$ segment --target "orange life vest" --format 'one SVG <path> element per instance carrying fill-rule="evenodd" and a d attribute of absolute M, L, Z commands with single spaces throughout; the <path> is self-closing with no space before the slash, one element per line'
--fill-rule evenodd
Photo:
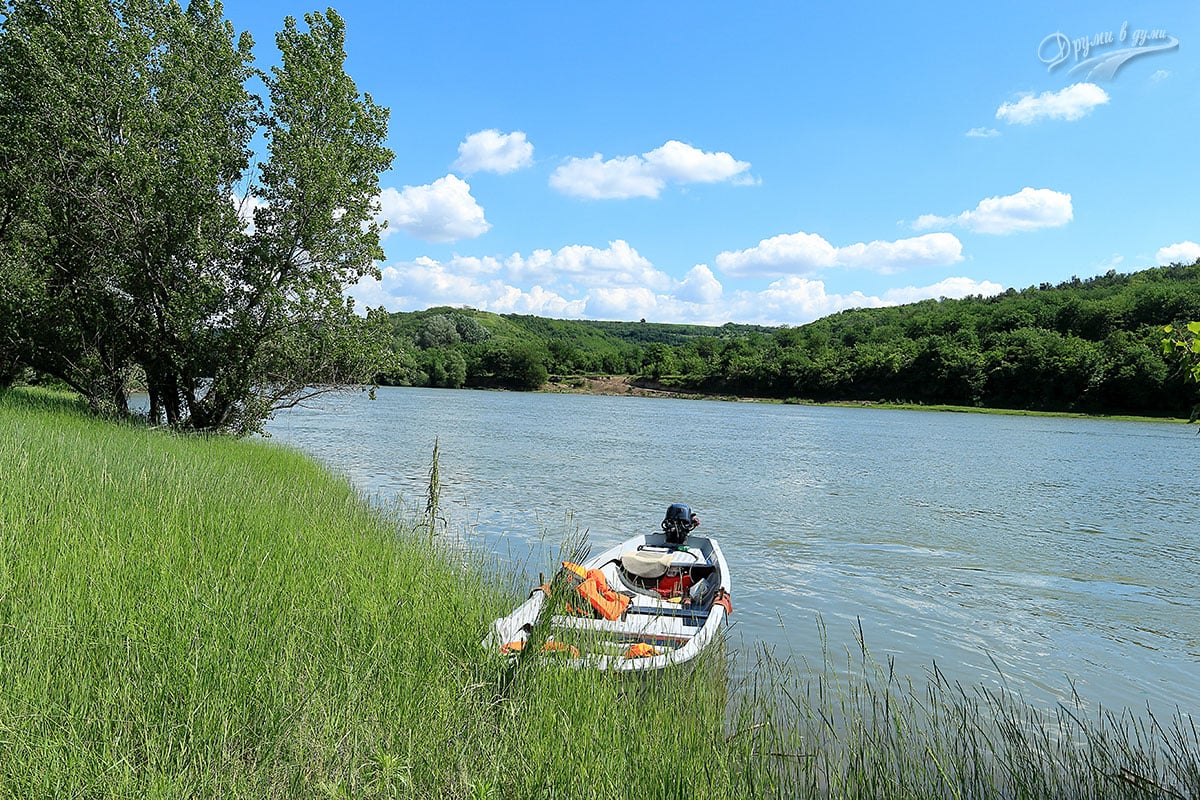
<path fill-rule="evenodd" d="M 653 646 L 647 643 L 639 642 L 630 646 L 625 653 L 624 658 L 629 659 L 655 657 L 659 654 L 658 650 Z"/>
<path fill-rule="evenodd" d="M 610 588 L 602 572 L 596 568 L 588 571 L 584 581 L 577 590 L 581 596 L 588 600 L 592 607 L 606 619 L 613 620 L 620 618 L 630 603 L 630 598 Z"/>

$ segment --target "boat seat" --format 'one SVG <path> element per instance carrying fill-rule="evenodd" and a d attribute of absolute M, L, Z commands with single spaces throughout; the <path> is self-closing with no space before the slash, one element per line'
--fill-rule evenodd
<path fill-rule="evenodd" d="M 681 619 L 688 623 L 694 623 L 702 625 L 708 616 L 708 610 L 702 607 L 684 606 L 676 604 L 672 604 L 668 606 L 652 606 L 630 605 L 626 612 L 626 616 L 635 615 L 655 616 L 677 618 Z"/>
<path fill-rule="evenodd" d="M 559 630 L 568 629 L 623 635 L 654 636 L 668 638 L 679 638 L 681 642 L 691 638 L 703 624 L 704 619 L 692 620 L 668 616 L 639 614 L 627 616 L 618 620 L 595 619 L 566 616 L 553 616 L 552 627 Z"/>
<path fill-rule="evenodd" d="M 672 568 L 693 570 L 712 566 L 711 561 L 698 549 L 688 549 L 649 547 L 640 547 L 635 551 L 628 551 L 622 554 L 619 563 L 626 572 L 637 577 L 652 579 L 660 577 Z"/>
<path fill-rule="evenodd" d="M 620 562 L 622 569 L 633 576 L 648 579 L 655 579 L 664 575 L 671 566 L 674 555 L 670 552 L 656 552 L 640 550 L 623 553 Z"/>

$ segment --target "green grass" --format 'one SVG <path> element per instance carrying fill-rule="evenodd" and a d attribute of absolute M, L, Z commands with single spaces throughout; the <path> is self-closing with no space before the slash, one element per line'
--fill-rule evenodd
<path fill-rule="evenodd" d="M 1023 797 L 1167 798 L 1200 796 L 1200 737 L 1183 716 L 1168 723 L 1109 714 L 1086 720 L 1077 708 L 1041 713 L 1001 693 L 950 686 L 935 669 L 924 687 L 871 663 L 865 648 L 811 669 L 762 651 L 738 684 L 726 686 L 726 661 L 719 650 L 690 671 L 634 678 L 570 670 L 530 656 L 512 666 L 480 645 L 491 619 L 509 610 L 519 596 L 488 568 L 464 564 L 459 551 L 441 548 L 423 520 L 405 523 L 363 501 L 346 482 L 295 452 L 264 442 L 190 437 L 94 420 L 67 396 L 27 389 L 0 395 L 0 797 L 366 797 L 462 798 Z"/>
<path fill-rule="evenodd" d="M 848 407 L 869 407 L 886 409 L 999 415 L 1004 416 L 1025 416 L 1145 422 L 1161 422 L 1186 423 L 1188 419 L 1176 417 L 1149 416 L 1106 414 L 1092 414 L 1080 412 L 1054 411 L 1047 411 L 939 404 L 928 404 L 897 402 L 860 402 L 849 401 L 837 403 L 826 403 L 825 405 Z"/>
<path fill-rule="evenodd" d="M 19 390 L 0 400 L 0 796 L 165 797 L 488 797 L 552 796 L 581 784 L 586 796 L 616 796 L 645 781 L 662 797 L 679 775 L 706 772 L 706 754 L 720 743 L 722 687 L 697 674 L 664 693 L 665 687 L 570 671 L 527 668 L 514 672 L 480 644 L 489 623 L 515 600 L 492 579 L 431 546 L 427 527 L 405 528 L 360 500 L 349 485 L 295 452 L 267 443 L 181 436 L 92 420 L 64 396 Z M 665 749 L 658 737 L 668 723 L 676 746 Z M 711 716 L 692 719 L 693 701 Z M 712 778 L 713 792 L 727 784 L 719 773 Z"/>
<path fill-rule="evenodd" d="M 1008 416 L 1023 416 L 1143 422 L 1157 422 L 1188 423 L 1186 418 L 1172 417 L 1107 414 L 1061 411 L 1046 411 L 992 407 L 942 404 L 926 404 L 909 402 L 880 400 L 872 401 L 853 400 L 816 402 L 797 398 L 791 398 L 783 401 L 759 401 L 763 402 L 780 402 L 791 405 L 806 405 L 851 408 L 868 408 L 888 410 L 909 410 L 933 412 L 962 413 Z"/>

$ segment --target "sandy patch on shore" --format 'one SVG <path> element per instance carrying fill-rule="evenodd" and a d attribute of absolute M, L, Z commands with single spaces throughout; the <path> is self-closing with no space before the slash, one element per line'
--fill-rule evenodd
<path fill-rule="evenodd" d="M 561 393 L 655 397 L 679 396 L 679 393 L 635 384 L 634 379 L 630 376 L 624 375 L 602 376 L 574 376 L 550 381 L 542 387 L 542 391 Z"/>

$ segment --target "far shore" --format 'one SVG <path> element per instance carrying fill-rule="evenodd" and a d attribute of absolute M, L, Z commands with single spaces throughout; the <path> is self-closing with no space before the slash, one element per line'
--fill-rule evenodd
<path fill-rule="evenodd" d="M 902 401 L 864 400 L 819 401 L 741 396 L 723 393 L 685 392 L 630 375 L 588 375 L 584 376 L 554 376 L 537 391 L 542 393 L 667 398 L 752 403 L 916 411 L 1066 418 L 1186 424 L 1191 421 L 1183 418 L 1134 415 L 1091 414 L 1079 412 L 1027 410 L 941 404 L 924 404 Z M 144 389 L 138 388 L 129 395 L 146 397 Z"/>
<path fill-rule="evenodd" d="M 1077 412 L 1010 409 L 940 404 L 924 404 L 895 401 L 870 401 L 854 400 L 834 401 L 782 400 L 771 398 L 748 397 L 719 393 L 684 392 L 629 375 L 553 376 L 539 391 L 549 393 L 715 400 L 730 402 L 741 402 L 898 410 L 919 410 L 917 411 L 1070 418 L 1147 422 L 1188 423 L 1187 419 L 1172 417 L 1157 417 L 1134 415 L 1090 414 Z"/>

